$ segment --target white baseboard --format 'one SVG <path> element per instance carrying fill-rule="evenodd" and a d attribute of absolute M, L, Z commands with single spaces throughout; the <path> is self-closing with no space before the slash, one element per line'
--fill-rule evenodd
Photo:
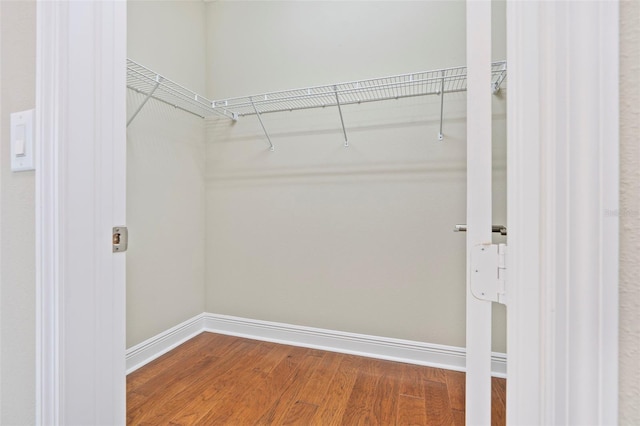
<path fill-rule="evenodd" d="M 204 320 L 205 331 L 279 343 L 375 358 L 459 371 L 465 371 L 465 360 L 466 352 L 464 348 L 382 337 L 272 322 L 216 314 L 204 313 Z M 496 377 L 506 377 L 506 354 L 500 353 L 492 353 L 492 374 Z"/>
<path fill-rule="evenodd" d="M 204 318 L 205 314 L 200 314 L 132 347 L 126 350 L 126 375 L 145 365 L 183 343 L 204 331 Z"/>
<path fill-rule="evenodd" d="M 258 320 L 208 313 L 203 313 L 171 329 L 127 350 L 127 374 L 142 366 L 203 331 L 211 332 L 259 340 L 344 353 L 459 371 L 465 371 L 465 360 L 466 352 L 464 348 L 367 335 Z M 496 377 L 506 377 L 506 355 L 502 353 L 492 353 L 492 374 Z"/>

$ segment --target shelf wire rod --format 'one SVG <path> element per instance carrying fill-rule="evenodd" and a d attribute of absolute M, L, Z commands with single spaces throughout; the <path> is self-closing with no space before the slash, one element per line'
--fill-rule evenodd
<path fill-rule="evenodd" d="M 357 83 L 350 83 L 345 87 L 349 90 L 342 96 L 346 97 L 349 103 L 356 103 L 358 99 L 353 89 L 356 87 Z"/>
<path fill-rule="evenodd" d="M 335 86 L 334 85 L 334 90 L 336 99 L 336 103 L 338 108 L 340 118 L 344 136 L 345 140 L 345 147 L 349 147 L 346 130 L 345 128 L 341 106 L 339 98 L 337 91 L 337 87 Z"/>
<path fill-rule="evenodd" d="M 373 92 L 373 96 L 376 98 L 388 98 L 388 94 L 386 91 L 386 86 L 377 82 L 376 82 L 372 84 Z"/>
<path fill-rule="evenodd" d="M 309 108 L 313 106 L 313 102 L 311 96 L 315 96 L 313 95 L 310 90 L 304 91 L 296 91 L 290 102 L 291 106 L 291 110 L 298 109 L 305 109 Z"/>
<path fill-rule="evenodd" d="M 459 76 L 457 80 L 457 86 L 459 89 L 463 89 L 466 90 L 467 80 L 467 76 L 466 71 L 462 72 L 461 70 L 458 74 Z"/>
<path fill-rule="evenodd" d="M 394 86 L 395 98 L 398 99 L 402 97 L 403 93 L 404 85 L 401 79 L 397 78 L 394 78 L 393 80 L 395 84 Z"/>
<path fill-rule="evenodd" d="M 458 88 L 462 87 L 463 83 L 462 79 L 460 77 L 459 73 L 455 73 L 449 76 L 449 87 L 450 91 L 453 90 L 460 89 Z"/>
<path fill-rule="evenodd" d="M 384 98 L 389 98 L 391 97 L 390 92 L 387 85 L 383 81 L 382 83 L 378 83 L 376 84 L 377 90 L 377 97 Z"/>
<path fill-rule="evenodd" d="M 274 151 L 275 149 L 273 144 L 272 143 L 268 133 L 263 123 L 261 116 L 256 107 L 252 97 L 249 98 L 249 99 L 261 126 L 265 134 L 270 145 L 270 151 Z"/>
<path fill-rule="evenodd" d="M 410 75 L 408 77 L 408 82 L 402 86 L 403 97 L 406 97 L 407 95 L 408 90 L 410 94 L 410 84 L 412 81 L 414 76 Z"/>
<path fill-rule="evenodd" d="M 500 87 L 506 75 L 506 63 L 502 63 L 501 67 L 494 72 L 497 76 L 496 81 L 494 84 L 493 89 L 493 93 L 496 94 L 500 89 Z"/>
<path fill-rule="evenodd" d="M 136 117 L 145 105 L 153 95 L 155 91 L 156 91 L 160 84 L 160 78 L 159 74 L 156 78 L 156 82 L 154 86 L 151 91 L 147 94 L 145 98 L 132 115 L 128 120 L 126 126 L 127 128 L 131 123 Z"/>
<path fill-rule="evenodd" d="M 295 109 L 297 107 L 301 105 L 300 101 L 295 98 L 301 95 L 300 91 L 296 90 L 295 90 L 291 92 L 291 96 L 287 99 L 284 101 L 282 101 L 283 108 L 288 110 L 291 111 Z"/>
<path fill-rule="evenodd" d="M 326 105 L 325 99 L 329 97 L 334 97 L 334 91 L 333 87 L 320 86 L 314 89 L 314 93 L 302 93 L 297 91 L 277 92 L 270 95 L 279 95 L 279 97 L 256 100 L 256 104 L 266 109 L 262 113 L 289 109 L 290 108 L 281 106 L 287 103 L 294 104 L 299 102 L 303 104 L 308 102 L 311 107 Z M 343 102 L 346 96 L 353 96 L 357 94 L 369 93 L 369 100 L 388 99 L 392 99 L 399 96 L 399 90 L 405 83 L 395 80 L 391 80 L 387 78 L 374 81 L 368 81 L 372 84 L 360 85 L 356 88 L 347 84 L 343 84 L 337 87 L 338 94 L 343 97 Z M 439 75 L 434 77 L 427 77 L 423 80 L 415 81 L 411 82 L 412 87 L 417 87 L 420 82 L 423 87 L 436 86 L 432 93 L 439 93 L 438 89 L 441 78 Z M 247 98 L 234 98 L 234 107 L 238 108 L 248 106 L 251 110 L 251 105 Z M 226 101 L 216 101 L 216 104 L 221 103 Z"/>
<path fill-rule="evenodd" d="M 203 119 L 207 117 L 201 113 L 195 112 L 195 111 L 176 104 L 175 102 L 170 102 L 155 95 L 154 94 L 151 98 L 174 108 L 180 110 L 198 117 Z M 145 94 L 146 92 L 143 91 L 130 86 L 126 86 L 130 89 L 136 92 Z"/>
<path fill-rule="evenodd" d="M 350 84 L 344 84 L 340 86 L 336 92 L 336 93 L 340 92 L 341 96 L 342 96 L 343 104 L 347 104 L 351 102 L 350 93 Z"/>
<path fill-rule="evenodd" d="M 391 98 L 395 98 L 396 90 L 397 88 L 393 86 L 392 82 L 388 78 L 384 78 L 381 83 L 385 85 L 385 91 L 388 97 Z"/>
<path fill-rule="evenodd" d="M 443 140 L 443 110 L 444 96 L 445 74 L 443 70 L 442 72 L 441 87 L 440 91 L 441 101 L 440 105 L 441 109 L 440 118 L 440 127 L 438 136 L 438 140 L 441 141 Z"/>
<path fill-rule="evenodd" d="M 367 84 L 364 86 L 362 99 L 366 101 L 375 98 L 375 86 L 372 84 Z"/>
<path fill-rule="evenodd" d="M 350 83 L 346 85 L 345 86 L 345 92 L 343 95 L 343 99 L 346 99 L 346 102 L 350 104 L 353 103 L 357 102 L 357 98 L 354 95 L 353 91 L 354 83 Z"/>
<path fill-rule="evenodd" d="M 198 96 L 179 85 L 165 78 L 158 74 L 151 76 L 134 69 L 129 69 L 132 73 L 131 77 L 139 81 L 143 82 L 144 85 L 151 84 L 150 82 L 155 82 L 159 79 L 161 83 L 160 88 L 168 93 L 167 94 L 173 95 L 182 100 L 197 106 L 202 107 L 204 104 L 200 101 L 193 99 L 192 95 Z"/>
<path fill-rule="evenodd" d="M 437 89 L 434 90 L 433 87 L 434 84 L 432 80 L 428 80 L 424 83 L 423 84 L 422 91 L 424 91 L 426 93 L 430 93 L 434 92 L 437 93 Z"/>

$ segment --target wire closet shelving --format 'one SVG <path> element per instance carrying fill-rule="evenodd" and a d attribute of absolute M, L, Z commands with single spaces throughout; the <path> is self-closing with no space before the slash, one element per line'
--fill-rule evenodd
<path fill-rule="evenodd" d="M 225 117 L 234 121 L 246 116 L 256 115 L 273 151 L 273 145 L 260 115 L 269 113 L 329 107 L 337 107 L 341 121 L 346 147 L 348 140 L 342 113 L 342 106 L 347 105 L 430 95 L 440 95 L 440 127 L 438 139 L 443 140 L 442 126 L 443 116 L 444 94 L 467 91 L 467 70 L 465 66 L 410 73 L 378 78 L 266 93 L 220 100 L 210 100 L 129 59 L 127 59 L 127 87 L 146 96 L 144 100 L 128 120 L 127 125 L 130 124 L 148 100 L 152 98 L 203 118 L 214 116 Z M 506 77 L 506 61 L 499 61 L 491 64 L 491 87 L 494 94 L 498 92 Z"/>

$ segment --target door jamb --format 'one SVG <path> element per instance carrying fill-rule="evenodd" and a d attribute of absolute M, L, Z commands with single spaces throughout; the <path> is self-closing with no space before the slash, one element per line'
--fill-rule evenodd
<path fill-rule="evenodd" d="M 111 228 L 125 223 L 125 197 L 126 149 L 125 116 L 126 2 L 116 1 L 94 2 L 69 2 L 40 0 L 37 5 L 36 94 L 36 364 L 36 423 L 40 425 L 81 424 L 125 424 L 125 254 L 113 254 L 111 247 Z"/>
<path fill-rule="evenodd" d="M 618 2 L 533 2 L 507 1 L 507 55 L 509 67 L 508 138 L 508 227 L 509 231 L 507 333 L 507 424 L 616 424 L 618 397 L 618 211 L 619 175 L 618 98 Z"/>

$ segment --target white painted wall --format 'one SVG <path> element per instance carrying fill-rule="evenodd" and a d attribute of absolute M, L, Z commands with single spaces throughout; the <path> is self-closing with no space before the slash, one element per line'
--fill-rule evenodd
<path fill-rule="evenodd" d="M 636 1 L 622 1 L 620 5 L 621 9 L 620 66 L 620 113 L 621 117 L 620 178 L 620 300 L 619 334 L 620 338 L 619 357 L 619 387 L 619 420 L 621 425 L 640 425 L 640 362 L 640 285 L 638 279 L 640 275 L 640 122 L 640 3 Z"/>
<path fill-rule="evenodd" d="M 35 420 L 35 293 L 35 187 L 34 172 L 11 173 L 10 168 L 9 121 L 10 113 L 35 108 L 35 2 L 1 1 L 0 6 L 1 56 L 0 61 L 1 90 L 0 97 L 2 115 L 1 120 L 0 183 L 0 205 L 2 209 L 0 216 L 1 251 L 0 278 L 0 368 L 1 380 L 0 403 L 0 424 L 14 425 L 33 424 Z"/>
<path fill-rule="evenodd" d="M 127 211 L 130 245 L 127 255 L 127 347 L 131 347 L 204 311 L 205 248 L 204 157 L 204 120 L 151 99 L 127 129 Z M 129 1 L 128 6 L 128 57 L 194 90 L 202 92 L 205 88 L 204 33 L 204 3 L 191 1 L 175 2 L 163 2 Z M 127 94 L 129 115 L 135 110 L 145 97 L 129 90 Z"/>
<path fill-rule="evenodd" d="M 351 147 L 344 149 L 338 112 L 334 109 L 272 114 L 263 117 L 277 150 L 271 153 L 255 117 L 247 117 L 232 125 L 215 119 L 208 122 L 207 151 L 207 311 L 244 317 L 457 346 L 465 346 L 465 235 L 451 232 L 455 223 L 465 223 L 466 160 L 465 95 L 452 95 L 445 97 L 445 142 L 438 142 L 439 98 L 433 97 L 343 107 Z M 382 76 L 465 64 L 465 3 L 459 2 L 213 2 L 207 4 L 207 68 L 209 96 L 218 98 Z M 495 98 L 496 179 L 496 222 L 504 222 L 505 99 Z M 504 59 L 504 2 L 493 12 L 503 25 L 497 25 L 494 59 Z M 496 315 L 494 350 L 505 351 L 503 308 Z"/>

